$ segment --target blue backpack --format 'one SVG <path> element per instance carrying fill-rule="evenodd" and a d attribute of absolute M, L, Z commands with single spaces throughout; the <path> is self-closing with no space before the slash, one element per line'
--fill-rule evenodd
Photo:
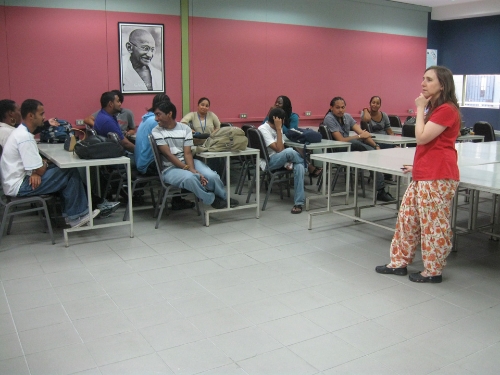
<path fill-rule="evenodd" d="M 57 119 L 59 126 L 51 126 L 53 125 L 45 126 L 40 133 L 40 141 L 46 143 L 64 143 L 68 134 L 72 129 L 72 125 L 65 120 Z"/>
<path fill-rule="evenodd" d="M 312 143 L 320 143 L 322 139 L 321 133 L 308 128 L 304 129 L 299 128 L 295 129 L 291 128 L 285 135 L 292 142 L 301 143 L 305 145 Z"/>

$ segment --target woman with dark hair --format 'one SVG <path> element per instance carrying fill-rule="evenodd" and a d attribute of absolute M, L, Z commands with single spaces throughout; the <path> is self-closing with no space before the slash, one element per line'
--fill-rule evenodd
<path fill-rule="evenodd" d="M 199 99 L 198 104 L 197 111 L 188 113 L 182 118 L 180 122 L 186 124 L 191 127 L 193 133 L 208 134 L 212 133 L 220 128 L 220 122 L 218 117 L 214 113 L 210 111 L 210 101 L 207 97 L 203 97 Z"/>
<path fill-rule="evenodd" d="M 351 151 L 368 151 L 379 150 L 380 146 L 372 139 L 369 132 L 361 129 L 360 125 L 356 122 L 350 114 L 345 113 L 346 102 L 341 96 L 332 98 L 330 103 L 330 107 L 325 116 L 323 123 L 332 134 L 334 140 L 338 141 L 351 142 Z M 377 200 L 388 202 L 395 200 L 390 193 L 385 191 L 385 185 L 383 173 L 376 173 L 376 178 Z M 355 135 L 350 136 L 350 131 L 354 131 Z"/>
<path fill-rule="evenodd" d="M 387 114 L 381 111 L 380 112 L 381 104 L 381 98 L 378 96 L 372 96 L 370 100 L 370 108 L 363 108 L 361 120 L 369 124 L 370 125 L 371 133 L 392 135 L 394 134 L 391 128 L 389 119 Z"/>
<path fill-rule="evenodd" d="M 285 113 L 285 117 L 282 125 L 282 129 L 284 136 L 291 129 L 297 129 L 299 122 L 299 116 L 292 111 L 292 105 L 290 100 L 287 96 L 281 95 L 276 98 L 274 106 L 270 108 L 269 112 L 264 120 L 264 124 L 269 121 L 269 114 L 273 109 L 278 108 L 283 109 Z M 322 173 L 323 169 L 315 166 L 309 162 L 308 167 L 309 177 L 319 177 Z M 302 157 L 304 157 L 304 153 L 303 149 L 295 149 L 300 153 Z"/>
<path fill-rule="evenodd" d="M 452 247 L 452 234 L 450 221 L 451 205 L 459 183 L 459 173 L 455 144 L 460 128 L 461 120 L 452 73 L 449 69 L 439 66 L 430 66 L 425 72 L 422 84 L 422 92 L 415 101 L 417 107 L 415 133 L 417 144 L 413 166 L 403 166 L 405 172 L 412 172 L 412 181 L 405 192 L 400 209 L 390 252 L 391 262 L 385 266 L 376 266 L 376 272 L 403 276 L 407 274 L 407 265 L 412 263 L 418 243 L 421 242 L 421 250 L 425 271 L 409 274 L 409 280 L 415 282 L 441 283 L 442 279 L 442 271 Z"/>
<path fill-rule="evenodd" d="M 4 148 L 5 143 L 12 132 L 22 121 L 20 107 L 17 103 L 9 99 L 0 100 L 0 145 Z"/>
<path fill-rule="evenodd" d="M 270 108 L 270 111 L 275 108 L 282 108 L 285 112 L 285 118 L 283 123 L 282 128 L 284 134 L 291 129 L 298 129 L 299 118 L 298 114 L 294 113 L 292 110 L 292 105 L 290 99 L 286 96 L 282 95 L 277 97 L 274 106 Z M 264 120 L 264 122 L 269 121 L 269 112 L 268 115 Z"/>

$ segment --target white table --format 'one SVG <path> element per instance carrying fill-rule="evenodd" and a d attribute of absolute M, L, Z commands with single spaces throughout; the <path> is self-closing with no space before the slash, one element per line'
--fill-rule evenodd
<path fill-rule="evenodd" d="M 416 138 L 412 137 L 404 137 L 397 135 L 380 134 L 376 133 L 370 133 L 375 143 L 395 145 L 405 145 L 409 143 L 414 143 L 416 142 Z M 353 136 L 357 134 L 354 132 L 349 132 L 350 136 Z"/>
<path fill-rule="evenodd" d="M 480 140 L 482 142 L 484 142 L 484 136 L 480 135 L 472 135 L 468 134 L 468 135 L 458 137 L 456 141 L 463 142 L 476 140 Z M 392 130 L 395 135 L 401 135 L 402 133 L 402 128 L 396 127 L 391 127 Z"/>
<path fill-rule="evenodd" d="M 337 148 L 347 148 L 346 152 L 350 152 L 352 143 L 348 142 L 344 142 L 331 140 L 326 140 L 322 139 L 321 142 L 315 143 L 310 143 L 305 147 L 309 150 L 322 150 L 323 153 L 326 153 L 328 149 Z M 306 198 L 306 211 L 309 211 L 309 206 L 310 200 L 315 199 L 324 198 L 326 195 L 326 185 L 325 178 L 323 178 L 322 183 L 322 195 L 318 196 L 319 195 L 311 196 Z M 284 143 L 286 146 L 301 149 L 303 150 L 304 144 L 299 143 L 290 141 L 285 137 Z M 346 183 L 346 189 L 345 193 L 337 193 L 333 195 L 346 195 L 346 205 L 348 201 L 349 191 L 349 187 Z M 323 161 L 323 174 L 325 174 L 327 163 Z M 349 171 L 346 172 L 348 173 L 347 180 L 349 177 Z"/>
<path fill-rule="evenodd" d="M 227 198 L 227 207 L 223 209 L 210 209 L 204 211 L 205 217 L 204 221 L 206 226 L 209 227 L 209 215 L 212 213 L 229 211 L 242 209 L 255 208 L 256 210 L 256 218 L 260 218 L 260 191 L 259 187 L 260 177 L 260 152 L 258 149 L 248 148 L 246 150 L 234 152 L 229 151 L 223 152 L 205 152 L 199 153 L 196 155 L 207 159 L 224 157 L 225 159 Z M 256 178 L 256 203 L 246 204 L 231 208 L 230 205 L 230 157 L 247 156 L 253 154 L 256 158 L 255 168 Z"/>
<path fill-rule="evenodd" d="M 40 153 L 53 163 L 60 168 L 71 168 L 84 167 L 86 171 L 86 179 L 89 213 L 90 215 L 92 211 L 91 176 L 90 167 L 97 167 L 105 165 L 127 165 L 127 171 L 128 201 L 129 209 L 129 220 L 110 223 L 95 225 L 91 214 L 90 221 L 88 225 L 76 228 L 63 229 L 66 248 L 69 246 L 68 237 L 68 233 L 108 227 L 130 225 L 130 238 L 134 237 L 133 230 L 133 217 L 131 183 L 131 174 L 130 159 L 126 157 L 99 159 L 81 159 L 75 154 L 71 152 L 65 151 L 62 144 L 47 144 L 41 143 L 37 145 Z"/>
<path fill-rule="evenodd" d="M 363 206 L 358 205 L 357 192 L 358 168 L 365 169 L 380 173 L 387 173 L 397 176 L 397 196 L 394 202 L 383 203 L 378 205 L 396 204 L 397 209 L 399 205 L 399 194 L 401 178 L 406 178 L 408 183 L 411 176 L 410 172 L 405 174 L 401 169 L 404 164 L 412 165 L 413 163 L 415 148 L 392 148 L 383 150 L 360 152 L 320 154 L 312 155 L 311 158 L 315 160 L 342 165 L 355 168 L 354 202 L 353 206 L 343 208 L 336 210 L 331 210 L 331 204 L 330 197 L 328 197 L 327 207 L 327 211 L 314 212 L 309 214 L 309 229 L 312 229 L 312 217 L 331 212 L 360 221 L 365 222 L 394 232 L 394 227 L 388 227 L 361 218 L 361 209 L 376 206 L 376 195 L 374 195 L 372 204 Z M 331 182 L 330 174 L 331 168 L 328 168 L 328 190 Z M 347 210 L 354 210 L 354 215 L 350 215 L 343 212 Z"/>

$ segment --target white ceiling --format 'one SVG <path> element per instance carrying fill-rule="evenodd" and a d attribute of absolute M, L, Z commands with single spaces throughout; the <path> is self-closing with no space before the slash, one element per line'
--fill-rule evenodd
<path fill-rule="evenodd" d="M 432 13 L 431 18 L 434 20 L 446 20 L 496 15 L 500 15 L 500 0 L 396 0 L 399 2 L 423 6 L 432 7 Z"/>

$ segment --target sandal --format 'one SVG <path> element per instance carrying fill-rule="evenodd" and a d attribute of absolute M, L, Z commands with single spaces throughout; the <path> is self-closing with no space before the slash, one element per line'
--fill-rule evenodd
<path fill-rule="evenodd" d="M 292 214 L 298 214 L 302 213 L 302 205 L 294 205 L 291 211 Z"/>
<path fill-rule="evenodd" d="M 315 167 L 313 171 L 309 173 L 309 177 L 316 178 L 320 176 L 321 176 L 322 172 L 323 172 L 323 168 Z"/>

